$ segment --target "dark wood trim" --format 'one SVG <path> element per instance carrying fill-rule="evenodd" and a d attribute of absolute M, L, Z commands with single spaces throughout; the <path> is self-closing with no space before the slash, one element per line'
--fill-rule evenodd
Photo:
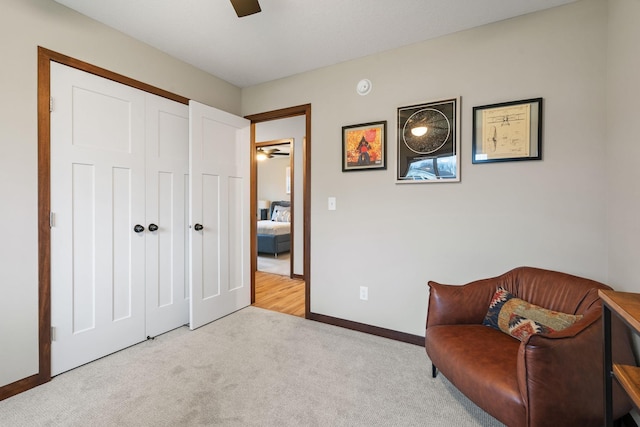
<path fill-rule="evenodd" d="M 256 142 L 256 147 L 272 146 L 289 144 L 293 144 L 294 140 L 291 138 L 283 138 L 285 139 L 281 139 L 269 141 L 264 141 Z M 293 145 L 290 145 L 291 149 L 292 151 L 293 149 Z"/>
<path fill-rule="evenodd" d="M 424 346 L 424 337 L 420 336 L 374 326 L 347 320 L 324 315 L 315 313 L 311 313 L 307 318 L 315 321 L 349 329 L 382 337 L 421 346 Z"/>
<path fill-rule="evenodd" d="M 249 120 L 254 123 L 256 123 L 292 117 L 303 115 L 310 113 L 311 104 L 303 104 L 305 105 L 294 106 L 266 112 L 262 113 L 254 114 L 245 116 L 245 118 Z M 306 118 L 309 118 L 308 114 Z"/>
<path fill-rule="evenodd" d="M 267 112 L 245 116 L 251 123 L 251 149 L 253 153 L 256 149 L 255 140 L 255 124 L 268 121 L 305 115 L 305 134 L 302 153 L 303 159 L 303 204 L 304 212 L 303 219 L 304 223 L 303 232 L 303 257 L 304 273 L 301 278 L 305 281 L 305 319 L 310 317 L 310 267 L 310 240 L 311 218 L 310 214 L 311 202 L 310 196 L 311 192 L 311 103 Z M 255 155 L 251 158 L 251 212 L 256 212 L 256 198 L 257 184 Z M 255 302 L 255 276 L 257 249 L 256 243 L 252 240 L 251 246 L 252 260 L 251 285 L 252 303 Z M 252 220 L 252 237 L 256 232 L 256 223 Z"/>
<path fill-rule="evenodd" d="M 128 86 L 184 104 L 188 105 L 190 99 L 159 88 L 114 72 L 53 51 L 47 49 L 42 47 L 38 47 L 38 52 L 49 60 L 63 64 L 122 84 Z"/>
<path fill-rule="evenodd" d="M 50 59 L 39 49 L 38 62 L 38 207 L 38 227 L 39 293 L 39 344 L 40 348 L 39 367 L 39 372 L 42 382 L 50 381 L 51 314 L 50 295 L 50 273 L 51 269 L 50 256 L 50 130 Z"/>
<path fill-rule="evenodd" d="M 45 383 L 49 381 L 50 379 L 42 381 L 42 375 L 36 374 L 29 377 L 22 379 L 10 384 L 0 387 L 0 401 Z"/>
<path fill-rule="evenodd" d="M 257 186 L 257 162 L 256 157 L 254 154 L 256 150 L 255 137 L 256 130 L 254 122 L 251 122 L 250 127 L 250 195 L 250 213 L 251 217 L 250 224 L 250 234 L 251 238 L 250 247 L 251 254 L 250 261 L 250 267 L 251 295 L 250 300 L 252 305 L 256 302 L 255 291 L 255 285 L 257 265 L 257 239 L 253 237 L 257 236 L 257 223 L 253 219 L 257 210 L 257 202 L 256 198 Z"/>
<path fill-rule="evenodd" d="M 129 86 L 184 104 L 188 104 L 189 99 L 65 55 L 50 50 L 39 46 L 37 50 L 38 60 L 38 92 L 37 97 L 38 151 L 38 258 L 39 268 L 38 275 L 39 357 L 39 373 L 7 385 L 0 387 L 0 400 L 14 395 L 47 382 L 51 380 L 51 302 L 50 298 L 51 276 L 51 267 L 50 252 L 51 238 L 49 224 L 50 200 L 50 61 L 56 62 Z"/>

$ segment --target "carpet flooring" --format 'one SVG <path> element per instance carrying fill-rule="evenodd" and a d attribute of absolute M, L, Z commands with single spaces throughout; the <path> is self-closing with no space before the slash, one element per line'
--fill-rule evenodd
<path fill-rule="evenodd" d="M 258 255 L 257 260 L 257 270 L 269 273 L 287 276 L 290 276 L 290 251 L 285 253 L 280 253 L 277 257 L 273 255 L 263 254 Z"/>
<path fill-rule="evenodd" d="M 431 379 L 430 364 L 423 347 L 383 338 L 254 307 L 248 307 L 193 331 L 183 327 L 60 375 L 48 383 L 0 402 L 0 425 L 5 426 L 332 426 L 503 426 L 460 394 L 442 375 Z"/>

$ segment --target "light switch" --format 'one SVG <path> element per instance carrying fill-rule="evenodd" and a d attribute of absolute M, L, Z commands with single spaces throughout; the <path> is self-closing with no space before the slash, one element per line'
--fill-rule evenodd
<path fill-rule="evenodd" d="M 328 200 L 328 210 L 336 210 L 336 198 L 334 197 L 329 197 Z"/>

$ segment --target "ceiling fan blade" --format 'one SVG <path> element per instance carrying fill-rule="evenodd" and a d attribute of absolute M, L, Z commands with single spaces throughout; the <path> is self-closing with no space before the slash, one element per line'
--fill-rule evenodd
<path fill-rule="evenodd" d="M 279 149 L 275 148 L 258 148 L 258 150 L 270 155 L 276 152 L 281 151 Z"/>
<path fill-rule="evenodd" d="M 258 0 L 230 0 L 235 10 L 238 17 L 242 17 L 261 12 L 261 9 Z"/>

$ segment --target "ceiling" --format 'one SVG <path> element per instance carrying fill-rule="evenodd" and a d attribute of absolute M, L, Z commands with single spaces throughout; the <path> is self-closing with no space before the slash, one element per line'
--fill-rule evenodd
<path fill-rule="evenodd" d="M 229 0 L 54 0 L 57 2 L 146 43 L 170 55 L 242 88 L 392 49 L 493 22 L 569 3 L 576 0 L 315 0 L 259 0 L 263 12 L 241 18 L 237 17 Z"/>

